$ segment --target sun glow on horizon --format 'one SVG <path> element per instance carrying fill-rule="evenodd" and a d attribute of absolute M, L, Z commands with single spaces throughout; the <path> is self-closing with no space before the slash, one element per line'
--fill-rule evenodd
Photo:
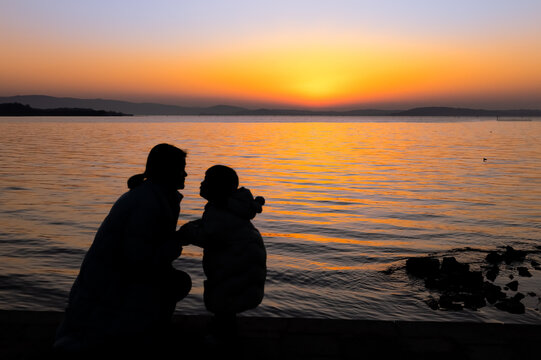
<path fill-rule="evenodd" d="M 496 27 L 477 6 L 461 2 L 456 5 L 427 5 L 420 0 L 412 2 L 411 9 L 402 5 L 368 5 L 364 2 L 338 1 L 343 6 L 330 8 L 323 2 L 310 2 L 311 7 L 296 4 L 290 12 L 281 13 L 269 3 L 263 5 L 270 20 L 251 18 L 258 10 L 245 3 L 233 1 L 228 7 L 218 6 L 223 15 L 204 4 L 191 6 L 159 2 L 156 7 L 138 5 L 129 10 L 139 17 L 140 23 L 125 17 L 114 18 L 115 12 L 103 15 L 95 5 L 83 5 L 90 15 L 75 14 L 79 5 L 62 3 L 65 13 L 54 12 L 39 2 L 23 1 L 8 5 L 16 16 L 0 15 L 0 41 L 5 51 L 0 58 L 0 97 L 21 94 L 43 94 L 57 96 L 110 97 L 128 100 L 163 99 L 214 104 L 218 101 L 239 105 L 252 104 L 268 104 L 304 107 L 326 107 L 368 104 L 404 103 L 475 104 L 501 105 L 504 99 L 515 106 L 541 106 L 541 46 L 538 39 L 541 34 L 534 12 L 540 6 L 526 0 L 521 0 L 512 8 L 500 2 L 492 3 L 495 20 L 511 16 L 508 23 Z M 468 17 L 449 17 L 462 7 L 469 8 Z M 387 11 L 397 6 L 402 10 L 400 18 Z M 370 19 L 365 13 L 381 16 L 381 24 Z M 93 22 L 92 15 L 104 23 Z"/>

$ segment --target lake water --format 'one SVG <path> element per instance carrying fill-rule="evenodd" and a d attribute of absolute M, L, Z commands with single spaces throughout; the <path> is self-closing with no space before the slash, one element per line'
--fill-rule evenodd
<path fill-rule="evenodd" d="M 264 238 L 268 254 L 268 273 L 264 303 L 244 315 L 322 318 L 540 323 L 541 271 L 530 264 L 531 260 L 541 262 L 541 119 L 526 122 L 468 118 L 294 117 L 147 117 L 125 118 L 0 118 L 0 309 L 62 310 L 82 259 L 96 231 L 116 199 L 126 191 L 126 178 L 143 171 L 148 149 L 163 141 L 188 150 L 187 178 L 179 224 L 200 217 L 205 202 L 197 195 L 205 170 L 216 163 L 235 167 L 242 185 L 265 197 L 268 203 L 254 221 Z M 526 314 L 514 316 L 489 305 L 476 311 L 433 311 L 423 301 L 436 294 L 425 289 L 422 281 L 408 276 L 404 268 L 406 257 L 427 255 L 454 256 L 461 261 L 468 261 L 473 269 L 481 269 L 486 252 L 507 246 L 534 251 L 524 264 L 534 276 L 519 278 L 519 291 L 537 293 L 525 297 Z M 203 279 L 200 248 L 188 246 L 174 265 L 192 275 L 193 291 L 177 306 L 177 312 L 185 314 L 206 313 L 202 300 Z M 503 286 L 516 271 L 516 265 L 503 266 L 496 283 Z"/>

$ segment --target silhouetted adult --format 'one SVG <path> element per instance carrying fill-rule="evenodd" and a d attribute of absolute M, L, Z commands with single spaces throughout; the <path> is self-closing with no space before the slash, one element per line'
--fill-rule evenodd
<path fill-rule="evenodd" d="M 55 347 L 62 352 L 84 352 L 122 347 L 127 342 L 132 350 L 142 343 L 156 340 L 170 322 L 176 303 L 187 295 L 191 288 L 191 280 L 189 275 L 173 267 L 172 263 L 182 252 L 181 240 L 176 228 L 182 196 L 177 190 L 184 189 L 186 154 L 183 150 L 168 144 L 158 144 L 148 154 L 145 172 L 131 177 L 128 181 L 129 190 L 118 199 L 101 225 L 83 261 L 78 275 L 71 289 L 63 323 L 58 329 Z"/>

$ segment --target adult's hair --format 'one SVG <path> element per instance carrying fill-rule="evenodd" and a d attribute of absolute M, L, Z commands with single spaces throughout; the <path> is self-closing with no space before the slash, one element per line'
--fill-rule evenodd
<path fill-rule="evenodd" d="M 168 178 L 173 168 L 180 166 L 180 162 L 186 158 L 187 153 L 183 150 L 169 144 L 162 143 L 153 147 L 149 153 L 147 159 L 145 173 L 134 175 L 128 179 L 128 187 L 132 189 L 142 184 L 147 179 L 161 181 L 167 181 Z"/>

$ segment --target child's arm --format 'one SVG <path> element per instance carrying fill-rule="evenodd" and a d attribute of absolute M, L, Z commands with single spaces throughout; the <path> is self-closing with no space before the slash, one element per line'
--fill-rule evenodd
<path fill-rule="evenodd" d="M 202 218 L 197 220 L 191 221 L 183 225 L 177 232 L 179 238 L 182 245 L 187 245 L 192 244 L 204 248 L 205 242 L 205 238 L 202 223 Z"/>
<path fill-rule="evenodd" d="M 200 231 L 198 230 L 201 220 L 195 220 L 184 225 L 165 241 L 156 251 L 156 258 L 171 262 L 180 256 L 184 246 L 192 244 L 200 246 L 198 240 Z"/>

